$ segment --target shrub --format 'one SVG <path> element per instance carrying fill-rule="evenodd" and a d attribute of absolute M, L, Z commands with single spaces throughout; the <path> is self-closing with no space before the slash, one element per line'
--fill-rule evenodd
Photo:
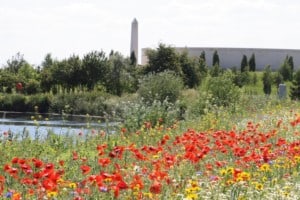
<path fill-rule="evenodd" d="M 27 100 L 26 105 L 28 109 L 28 111 L 32 111 L 30 112 L 36 111 L 35 108 L 39 109 L 37 111 L 41 113 L 45 113 L 49 111 L 49 106 L 50 108 L 51 101 L 53 97 L 51 95 L 45 94 L 39 94 L 37 95 L 33 95 L 29 96 Z"/>
<path fill-rule="evenodd" d="M 31 79 L 26 83 L 25 88 L 25 92 L 28 94 L 35 94 L 39 92 L 41 92 L 40 84 L 37 80 Z"/>
<path fill-rule="evenodd" d="M 214 77 L 210 77 L 207 82 L 206 86 L 207 92 L 208 90 L 208 95 L 211 95 L 210 103 L 219 106 L 229 106 L 229 105 L 237 103 L 239 99 L 240 95 L 240 91 L 237 86 L 234 85 L 233 80 L 233 75 L 230 71 L 226 71 L 222 76 Z"/>
<path fill-rule="evenodd" d="M 297 71 L 292 82 L 291 90 L 290 92 L 290 96 L 292 100 L 299 100 L 300 98 L 300 69 L 298 70 Z"/>
<path fill-rule="evenodd" d="M 23 112 L 27 111 L 26 101 L 26 97 L 24 95 L 20 94 L 7 94 L 2 98 L 1 99 L 1 105 L 0 110 L 8 111 L 12 111 Z"/>
<path fill-rule="evenodd" d="M 74 93 L 62 94 L 56 95 L 54 96 L 50 106 L 50 110 L 51 112 L 71 114 L 84 114 L 101 115 L 105 112 L 106 108 L 105 101 L 108 97 L 106 93 L 93 91 L 94 92 L 82 93 Z"/>
<path fill-rule="evenodd" d="M 150 104 L 145 104 L 142 99 L 140 99 L 134 102 L 122 102 L 118 105 L 122 110 L 122 114 L 121 118 L 124 119 L 123 124 L 127 129 L 131 131 L 135 131 L 142 127 L 144 122 L 149 122 L 153 126 L 157 125 L 157 123 L 162 123 L 168 126 L 172 124 L 179 118 L 180 112 L 179 105 L 171 103 L 166 100 L 162 101 L 155 100 Z"/>
<path fill-rule="evenodd" d="M 161 72 L 163 73 L 153 74 L 144 77 L 141 81 L 140 86 L 138 90 L 138 94 L 143 98 L 146 103 L 151 103 L 157 100 L 161 102 L 166 101 L 164 100 L 168 99 L 168 102 L 174 103 L 176 101 L 180 94 L 180 92 L 183 87 L 183 83 L 182 79 L 171 72 Z"/>

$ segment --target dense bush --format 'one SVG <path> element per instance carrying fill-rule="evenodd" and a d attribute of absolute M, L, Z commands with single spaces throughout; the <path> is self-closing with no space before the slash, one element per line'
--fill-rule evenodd
<path fill-rule="evenodd" d="M 50 107 L 50 111 L 52 112 L 59 113 L 64 112 L 62 113 L 73 114 L 84 114 L 101 115 L 101 117 L 106 110 L 105 100 L 108 98 L 108 95 L 102 92 L 91 92 L 87 93 L 75 93 L 59 94 L 54 96 L 51 103 Z"/>
<path fill-rule="evenodd" d="M 37 111 L 36 109 L 37 107 L 39 112 L 44 113 L 48 112 L 49 107 L 51 102 L 51 95 L 43 94 L 34 95 L 30 95 L 26 96 L 21 94 L 7 94 L 4 96 L 0 96 L 0 110 L 6 111 L 27 112 L 33 112 Z"/>
<path fill-rule="evenodd" d="M 118 105 L 122 110 L 122 119 L 124 119 L 123 125 L 129 130 L 136 130 L 140 128 L 145 122 L 149 123 L 152 127 L 159 124 L 164 124 L 168 126 L 174 123 L 178 119 L 180 118 L 180 110 L 179 105 L 171 103 L 166 100 L 162 101 L 154 100 L 150 105 L 144 103 L 141 99 L 133 102 L 123 102 Z"/>
<path fill-rule="evenodd" d="M 209 77 L 207 81 L 206 88 L 208 95 L 210 95 L 210 103 L 214 105 L 221 106 L 228 106 L 232 104 L 236 104 L 238 101 L 240 96 L 240 92 L 237 86 L 234 85 L 233 80 L 233 75 L 230 71 L 226 71 L 222 76 L 214 77 Z"/>
<path fill-rule="evenodd" d="M 144 77 L 141 81 L 140 86 L 138 90 L 138 94 L 143 98 L 145 103 L 151 103 L 157 100 L 161 102 L 165 101 L 167 98 L 169 102 L 173 103 L 176 101 L 180 94 L 181 89 L 183 88 L 183 84 L 182 79 L 171 72 L 162 72 L 157 74 L 152 74 Z"/>

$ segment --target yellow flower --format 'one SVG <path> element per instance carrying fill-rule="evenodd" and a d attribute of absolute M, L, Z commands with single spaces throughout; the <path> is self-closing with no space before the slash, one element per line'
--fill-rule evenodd
<path fill-rule="evenodd" d="M 255 189 L 258 190 L 263 190 L 263 184 L 260 183 L 256 183 L 255 185 Z"/>
<path fill-rule="evenodd" d="M 232 167 L 228 167 L 230 168 L 227 168 L 226 172 L 227 170 L 227 173 L 232 174 L 234 173 L 234 168 Z"/>
<path fill-rule="evenodd" d="M 153 195 L 152 193 L 143 193 L 145 197 L 147 197 L 151 199 L 152 199 Z"/>
<path fill-rule="evenodd" d="M 265 163 L 264 164 L 260 166 L 260 170 L 264 172 L 270 172 L 271 171 L 270 166 L 269 164 Z"/>
<path fill-rule="evenodd" d="M 246 172 L 242 172 L 238 174 L 238 176 L 237 181 L 241 179 L 243 179 L 240 181 L 246 181 L 250 180 L 250 176 L 251 178 L 250 173 Z"/>
<path fill-rule="evenodd" d="M 72 183 L 74 182 L 70 183 L 69 182 L 69 187 L 73 189 L 75 189 L 77 187 L 76 183 Z"/>
<path fill-rule="evenodd" d="M 262 179 L 262 182 L 265 182 L 269 179 L 268 178 L 264 176 Z"/>
<path fill-rule="evenodd" d="M 187 199 L 192 200 L 196 200 L 198 198 L 198 194 L 192 193 L 193 194 L 188 194 L 187 197 Z"/>
<path fill-rule="evenodd" d="M 55 191 L 50 191 L 52 192 L 47 192 L 47 197 L 55 197 L 59 194 Z"/>
<path fill-rule="evenodd" d="M 219 173 L 220 173 L 221 176 L 225 176 L 227 173 L 227 172 L 225 169 L 221 169 Z"/>
<path fill-rule="evenodd" d="M 159 158 L 159 155 L 155 154 L 157 155 L 153 155 L 153 159 L 155 159 Z"/>

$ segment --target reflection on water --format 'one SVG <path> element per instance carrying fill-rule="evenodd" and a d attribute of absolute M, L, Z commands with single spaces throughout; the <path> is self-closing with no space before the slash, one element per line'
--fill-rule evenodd
<path fill-rule="evenodd" d="M 51 131 L 57 134 L 77 134 L 82 133 L 84 134 L 89 132 L 92 130 L 103 130 L 107 131 L 107 129 L 117 125 L 117 123 L 105 123 L 102 118 L 94 116 L 65 116 L 49 114 L 45 115 L 37 115 L 33 113 L 27 113 L 5 112 L 0 112 L 3 115 L 0 119 L 0 134 L 10 131 L 14 134 L 27 134 L 31 137 L 33 137 L 38 133 L 40 137 L 46 136 L 49 131 Z"/>

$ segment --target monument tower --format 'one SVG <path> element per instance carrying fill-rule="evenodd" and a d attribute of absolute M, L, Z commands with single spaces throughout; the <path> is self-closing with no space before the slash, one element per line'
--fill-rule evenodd
<path fill-rule="evenodd" d="M 131 29 L 131 38 L 130 51 L 130 55 L 131 55 L 133 51 L 135 56 L 135 57 L 138 64 L 138 23 L 135 17 L 133 21 L 132 20 Z"/>

